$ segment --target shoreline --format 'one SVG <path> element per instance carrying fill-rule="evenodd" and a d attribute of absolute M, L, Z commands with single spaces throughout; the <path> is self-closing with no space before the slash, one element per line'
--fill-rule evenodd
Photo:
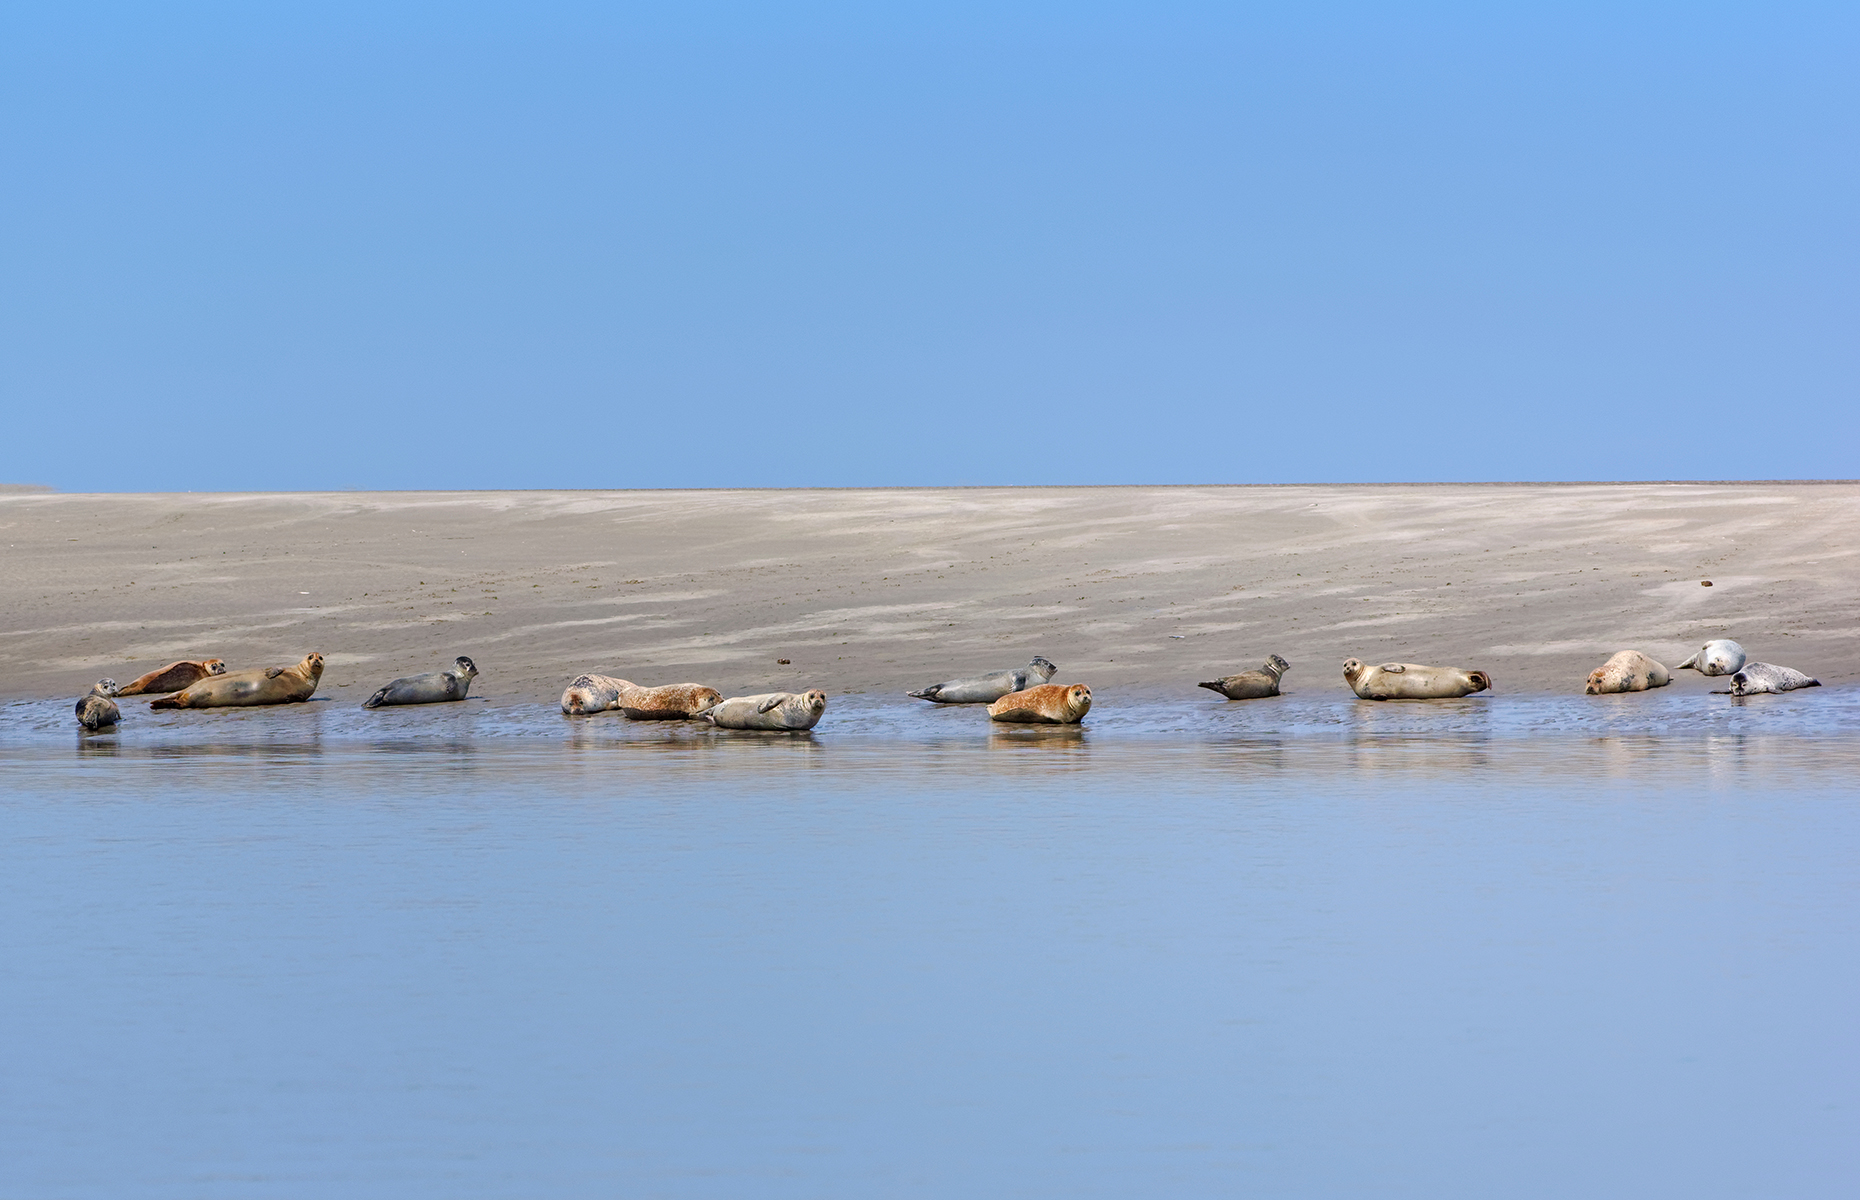
<path fill-rule="evenodd" d="M 220 656 L 233 668 L 289 663 L 315 648 L 328 657 L 324 688 L 372 686 L 470 654 L 496 704 L 553 703 L 568 680 L 589 670 L 653 684 L 695 679 L 730 694 L 822 687 L 831 694 L 884 694 L 1048 656 L 1064 681 L 1155 695 L 1250 667 L 1274 652 L 1293 662 L 1288 689 L 1346 696 L 1341 661 L 1413 661 L 1488 670 L 1499 693 L 1580 693 L 1585 675 L 1617 649 L 1641 649 L 1671 666 L 1711 637 L 1736 637 L 1755 659 L 1797 667 L 1832 685 L 1860 680 L 1860 482 L 1651 483 L 1320 484 L 578 491 L 75 494 L 0 490 L 1 699 L 74 697 L 105 674 L 122 680 L 176 658 Z"/>

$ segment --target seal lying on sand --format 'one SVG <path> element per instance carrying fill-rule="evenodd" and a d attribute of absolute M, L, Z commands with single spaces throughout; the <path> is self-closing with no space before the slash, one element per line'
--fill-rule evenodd
<path fill-rule="evenodd" d="M 1695 670 L 1706 676 L 1730 675 L 1740 669 L 1746 661 L 1746 653 L 1738 642 L 1727 639 L 1717 639 L 1706 643 L 1688 659 L 1677 666 L 1673 670 Z"/>
<path fill-rule="evenodd" d="M 274 667 L 217 675 L 198 681 L 175 695 L 155 700 L 150 704 L 153 709 L 267 705 L 306 701 L 314 694 L 323 670 L 324 660 L 320 653 L 312 652 L 297 664 L 289 667 Z"/>
<path fill-rule="evenodd" d="M 1280 682 L 1284 673 L 1289 670 L 1289 663 L 1274 653 L 1266 661 L 1260 669 L 1227 676 L 1216 680 L 1198 683 L 1199 687 L 1216 691 L 1231 700 L 1280 696 Z"/>
<path fill-rule="evenodd" d="M 1393 663 L 1370 666 L 1351 658 L 1343 664 L 1344 677 L 1358 697 L 1375 700 L 1445 698 L 1461 697 L 1491 688 L 1490 678 L 1485 672 L 1413 664 Z"/>
<path fill-rule="evenodd" d="M 826 706 L 826 695 L 818 689 L 803 693 L 772 693 L 725 699 L 698 714 L 699 718 L 723 729 L 798 731 L 809 730 L 818 722 Z"/>
<path fill-rule="evenodd" d="M 1001 697 L 989 706 L 988 713 L 991 719 L 998 722 L 1066 724 L 1078 724 L 1090 709 L 1092 697 L 1089 685 L 1079 683 L 1071 685 L 1042 684 Z"/>
<path fill-rule="evenodd" d="M 1589 673 L 1584 694 L 1594 695 L 1641 691 L 1667 686 L 1671 681 L 1671 674 L 1665 666 L 1639 651 L 1625 650 L 1616 653 L 1601 667 Z"/>
<path fill-rule="evenodd" d="M 677 720 L 690 719 L 723 701 L 721 693 L 710 687 L 693 683 L 682 683 L 652 687 L 636 685 L 621 690 L 614 705 L 628 718 L 634 720 Z"/>
<path fill-rule="evenodd" d="M 395 679 L 372 695 L 362 706 L 369 709 L 385 706 L 419 704 L 465 700 L 472 680 L 478 672 L 471 658 L 460 656 L 452 670 Z"/>
<path fill-rule="evenodd" d="M 569 684 L 561 699 L 562 712 L 569 715 L 590 715 L 615 709 L 622 693 L 636 689 L 636 685 L 623 679 L 594 674 L 583 674 Z"/>
<path fill-rule="evenodd" d="M 116 692 L 117 696 L 172 693 L 183 689 L 204 678 L 226 674 L 226 665 L 216 657 L 201 661 L 178 661 L 141 676 Z"/>
<path fill-rule="evenodd" d="M 86 695 L 77 701 L 75 711 L 78 722 L 85 730 L 93 732 L 116 724 L 120 719 L 120 709 L 111 697 L 120 694 L 118 687 L 113 680 L 106 678 L 97 682 Z"/>
<path fill-rule="evenodd" d="M 1035 656 L 1026 667 L 1000 671 L 978 677 L 946 681 L 908 694 L 912 697 L 939 703 L 965 704 L 972 703 L 990 703 L 1008 695 L 1049 681 L 1056 672 L 1056 666 L 1044 657 Z"/>
<path fill-rule="evenodd" d="M 1794 669 L 1761 662 L 1748 662 L 1732 675 L 1729 695 L 1741 696 L 1768 693 L 1778 693 L 1801 688 L 1821 686 L 1818 680 Z"/>

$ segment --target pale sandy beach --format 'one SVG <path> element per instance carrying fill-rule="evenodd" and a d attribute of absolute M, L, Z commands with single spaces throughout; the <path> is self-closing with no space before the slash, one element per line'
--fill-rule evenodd
<path fill-rule="evenodd" d="M 484 673 L 473 689 L 493 704 L 553 703 L 570 677 L 589 669 L 650 683 L 697 680 L 731 693 L 811 687 L 877 696 L 1045 655 L 1099 692 L 1195 694 L 1195 681 L 1254 666 L 1269 652 L 1292 661 L 1286 691 L 1343 695 L 1343 659 L 1427 661 L 1487 670 L 1503 693 L 1580 691 L 1585 674 L 1617 649 L 1639 648 L 1672 665 L 1709 637 L 1736 637 L 1755 658 L 1801 668 L 1831 685 L 1860 679 L 1860 483 L 1033 488 L 735 491 L 77 495 L 1 492 L 0 693 L 11 698 L 75 695 L 101 675 L 123 680 L 175 658 L 219 656 L 235 668 L 293 661 L 312 649 L 328 656 L 322 693 L 341 699 L 469 654 Z"/>

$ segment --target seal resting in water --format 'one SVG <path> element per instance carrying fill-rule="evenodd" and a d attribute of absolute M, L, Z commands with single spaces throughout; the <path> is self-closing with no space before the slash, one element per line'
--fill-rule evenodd
<path fill-rule="evenodd" d="M 1706 643 L 1688 659 L 1678 665 L 1674 670 L 1695 670 L 1706 676 L 1730 675 L 1743 666 L 1746 660 L 1746 654 L 1741 644 L 1729 639 L 1717 639 Z"/>
<path fill-rule="evenodd" d="M 1092 697 L 1089 685 L 1077 683 L 1070 685 L 1040 684 L 1002 697 L 991 704 L 987 710 L 991 720 L 999 722 L 1024 723 L 1078 724 L 1091 708 Z"/>
<path fill-rule="evenodd" d="M 456 659 L 452 670 L 399 678 L 377 691 L 362 705 L 371 710 L 383 706 L 419 704 L 465 700 L 472 679 L 479 672 L 470 658 L 462 656 Z"/>
<path fill-rule="evenodd" d="M 1484 672 L 1414 664 L 1392 663 L 1370 666 L 1351 658 L 1343 664 L 1343 674 L 1353 691 L 1361 698 L 1373 700 L 1455 698 L 1490 689 L 1490 677 Z"/>
<path fill-rule="evenodd" d="M 677 720 L 690 719 L 723 701 L 721 693 L 710 687 L 693 683 L 682 683 L 652 687 L 637 685 L 621 690 L 614 705 L 630 720 Z"/>
<path fill-rule="evenodd" d="M 1056 672 L 1056 666 L 1044 657 L 1035 656 L 1026 667 L 1000 671 L 973 678 L 946 681 L 908 694 L 912 697 L 939 703 L 963 704 L 990 703 L 1008 695 L 1049 681 Z"/>
<path fill-rule="evenodd" d="M 561 710 L 568 715 L 591 715 L 616 708 L 622 693 L 636 689 L 636 685 L 627 680 L 595 674 L 583 674 L 569 684 L 561 699 Z"/>
<path fill-rule="evenodd" d="M 324 660 L 320 653 L 312 652 L 297 664 L 287 667 L 274 667 L 237 672 L 205 678 L 174 695 L 151 702 L 152 709 L 269 705 L 307 701 L 314 694 L 323 670 Z"/>
<path fill-rule="evenodd" d="M 1591 672 L 1585 686 L 1585 694 L 1594 695 L 1642 691 L 1667 686 L 1671 681 L 1671 674 L 1665 666 L 1640 651 L 1624 650 L 1613 654 L 1603 666 Z"/>
<path fill-rule="evenodd" d="M 1794 669 L 1761 662 L 1748 662 L 1732 675 L 1729 695 L 1741 696 L 1769 693 L 1778 693 L 1801 688 L 1821 686 L 1818 680 Z"/>
<path fill-rule="evenodd" d="M 226 665 L 218 657 L 200 661 L 178 661 L 141 676 L 116 692 L 117 696 L 170 693 L 179 691 L 204 678 L 226 674 Z"/>
<path fill-rule="evenodd" d="M 1281 695 L 1280 682 L 1284 673 L 1289 670 L 1289 664 L 1277 654 L 1270 655 L 1260 669 L 1227 676 L 1216 680 L 1198 683 L 1199 687 L 1216 691 L 1232 701 Z"/>
<path fill-rule="evenodd" d="M 774 693 L 724 699 L 696 715 L 719 728 L 741 730 L 805 731 L 811 729 L 819 720 L 826 706 L 826 694 L 818 689 L 803 693 Z"/>
<path fill-rule="evenodd" d="M 92 732 L 115 725 L 120 719 L 120 709 L 111 697 L 120 694 L 115 680 L 105 678 L 94 684 L 88 693 L 76 702 L 75 714 L 79 724 L 86 730 Z"/>

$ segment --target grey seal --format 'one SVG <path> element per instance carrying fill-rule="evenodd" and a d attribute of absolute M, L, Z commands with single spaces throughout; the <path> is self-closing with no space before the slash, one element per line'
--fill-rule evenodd
<path fill-rule="evenodd" d="M 1665 666 L 1640 651 L 1624 649 L 1611 656 L 1603 666 L 1591 672 L 1585 686 L 1585 694 L 1594 695 L 1642 691 L 1667 686 L 1671 681 L 1671 674 Z"/>
<path fill-rule="evenodd" d="M 1414 664 L 1392 663 L 1370 666 L 1351 658 L 1343 664 L 1344 677 L 1358 697 L 1374 700 L 1456 698 L 1491 688 L 1490 677 L 1485 672 Z"/>
<path fill-rule="evenodd" d="M 1744 665 L 1746 658 L 1744 648 L 1732 639 L 1717 639 L 1706 643 L 1688 659 L 1676 666 L 1674 670 L 1695 670 L 1706 676 L 1731 675 Z"/>
<path fill-rule="evenodd" d="M 460 655 L 451 670 L 395 679 L 375 693 L 363 704 L 364 708 L 372 709 L 384 706 L 405 705 L 465 700 L 472 680 L 478 672 L 472 659 Z"/>
<path fill-rule="evenodd" d="M 92 732 L 117 724 L 121 715 L 119 707 L 112 698 L 118 694 L 118 686 L 114 680 L 106 678 L 95 683 L 88 693 L 76 702 L 75 714 L 79 724 L 87 731 Z"/>
<path fill-rule="evenodd" d="M 803 693 L 771 693 L 725 699 L 696 715 L 719 728 L 739 730 L 805 731 L 815 727 L 826 707 L 826 694 L 818 689 Z"/>
<path fill-rule="evenodd" d="M 1227 676 L 1211 681 L 1202 682 L 1197 685 L 1217 692 L 1232 700 L 1238 700 L 1276 696 L 1280 695 L 1280 680 L 1290 665 L 1277 654 L 1271 654 L 1260 669 Z"/>
<path fill-rule="evenodd" d="M 1044 657 L 1035 656 L 1026 667 L 999 671 L 973 678 L 950 680 L 907 694 L 912 697 L 939 703 L 962 704 L 991 703 L 1006 695 L 1048 682 L 1056 672 L 1056 666 Z"/>
<path fill-rule="evenodd" d="M 1794 669 L 1761 662 L 1748 662 L 1732 675 L 1729 695 L 1741 696 L 1769 693 L 1778 693 L 1801 688 L 1822 686 L 1818 680 Z"/>

